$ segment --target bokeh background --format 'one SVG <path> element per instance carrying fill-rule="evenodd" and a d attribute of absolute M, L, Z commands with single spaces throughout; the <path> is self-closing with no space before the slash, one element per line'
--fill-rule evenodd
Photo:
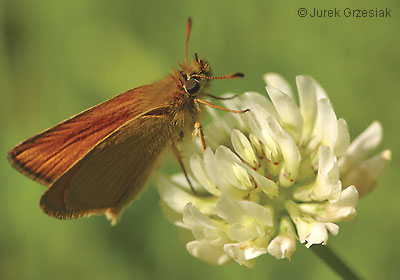
<path fill-rule="evenodd" d="M 350 262 L 354 268 L 370 279 L 393 279 L 400 276 L 399 253 L 400 211 L 399 165 L 400 67 L 400 1 L 338 1 L 334 3 L 256 0 L 242 1 L 146 1 L 119 1 L 97 0 L 61 1 L 0 0 L 0 7 L 0 156 L 0 279 L 256 279 L 337 279 L 336 275 L 309 250 L 300 244 L 291 261 L 278 260 L 268 255 L 260 257 L 255 268 L 250 270 L 235 264 L 222 267 L 212 267 L 190 256 L 181 241 L 175 227 L 163 217 L 158 204 L 159 197 L 153 181 L 135 203 L 128 208 L 117 226 L 111 227 L 104 217 L 67 221 L 49 218 L 40 211 L 38 201 L 45 188 L 14 171 L 6 160 L 6 152 L 20 141 L 70 116 L 128 89 L 162 78 L 173 67 L 183 60 L 186 17 L 191 16 L 194 22 L 189 52 L 197 52 L 211 63 L 216 75 L 239 71 L 246 73 L 245 79 L 213 82 L 212 93 L 219 95 L 227 91 L 240 93 L 247 90 L 265 92 L 261 76 L 266 72 L 278 72 L 288 78 L 294 87 L 296 74 L 309 74 L 322 84 L 328 93 L 338 116 L 347 120 L 353 139 L 374 120 L 380 120 L 384 128 L 384 138 L 379 150 L 391 147 L 394 159 L 374 192 L 360 201 L 357 208 L 359 214 L 352 223 L 340 223 L 340 235 L 329 238 L 329 244 Z M 391 18 L 300 18 L 296 11 L 302 7 L 310 10 L 317 8 L 392 9 Z M 163 161 L 174 162 L 167 153 Z"/>

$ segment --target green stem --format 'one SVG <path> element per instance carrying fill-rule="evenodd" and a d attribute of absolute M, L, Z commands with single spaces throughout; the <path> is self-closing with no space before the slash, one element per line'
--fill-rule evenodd
<path fill-rule="evenodd" d="M 321 259 L 334 271 L 340 276 L 344 279 L 361 279 L 341 258 L 330 248 L 324 245 L 319 245 L 315 244 L 310 247 L 315 254 Z"/>

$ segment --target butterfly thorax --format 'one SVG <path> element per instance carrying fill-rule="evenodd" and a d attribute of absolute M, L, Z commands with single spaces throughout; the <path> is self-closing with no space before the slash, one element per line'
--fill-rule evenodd
<path fill-rule="evenodd" d="M 200 117 L 200 111 L 195 101 L 198 98 L 202 96 L 209 84 L 209 81 L 208 77 L 211 77 L 211 72 L 209 64 L 205 61 L 200 59 L 196 56 L 195 60 L 190 63 L 184 63 L 180 65 L 181 70 L 179 71 L 173 68 L 173 73 L 170 77 L 175 81 L 176 89 L 172 103 L 173 117 L 171 131 L 174 137 L 173 141 L 180 141 L 184 136 L 192 131 L 195 123 Z"/>

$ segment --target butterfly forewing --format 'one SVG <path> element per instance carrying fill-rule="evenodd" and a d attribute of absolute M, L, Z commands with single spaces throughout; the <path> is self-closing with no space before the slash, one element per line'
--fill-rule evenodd
<path fill-rule="evenodd" d="M 41 206 L 46 213 L 57 218 L 65 218 L 78 217 L 98 213 L 108 212 L 116 216 L 122 208 L 136 196 L 147 180 L 159 156 L 171 141 L 170 127 L 172 122 L 171 115 L 166 112 L 171 108 L 167 106 L 154 109 L 147 113 L 142 114 L 124 124 L 90 150 L 85 157 L 57 179 L 42 197 Z"/>
<path fill-rule="evenodd" d="M 159 92 L 173 86 L 173 80 L 167 79 L 162 83 L 156 83 L 149 85 L 136 88 L 126 92 L 78 114 L 51 128 L 39 134 L 24 141 L 9 151 L 8 158 L 12 165 L 18 170 L 29 177 L 45 185 L 50 185 L 62 174 L 81 158 L 95 145 L 108 135 L 125 123 L 151 108 L 157 107 L 162 104 Z M 164 96 L 163 102 L 168 101 Z"/>

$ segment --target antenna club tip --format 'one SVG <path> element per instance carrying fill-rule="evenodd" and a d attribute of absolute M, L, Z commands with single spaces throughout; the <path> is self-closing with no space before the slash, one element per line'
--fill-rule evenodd
<path fill-rule="evenodd" d="M 233 74 L 233 77 L 237 78 L 241 78 L 245 76 L 243 73 L 238 72 L 238 73 Z"/>

